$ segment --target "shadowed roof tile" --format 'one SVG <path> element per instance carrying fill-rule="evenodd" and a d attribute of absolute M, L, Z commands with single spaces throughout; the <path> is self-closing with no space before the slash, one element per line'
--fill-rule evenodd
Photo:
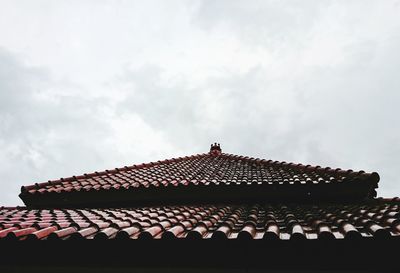
<path fill-rule="evenodd" d="M 400 236 L 399 219 L 400 203 L 397 199 L 388 201 L 382 200 L 376 200 L 355 204 L 321 204 L 317 206 L 304 204 L 278 205 L 242 204 L 175 206 L 166 206 L 123 208 L 54 209 L 50 211 L 43 209 L 31 209 L 23 207 L 0 208 L 0 240 L 10 239 L 21 240 L 29 238 L 38 240 L 57 239 L 69 240 L 74 238 L 89 239 L 174 239 L 181 240 L 194 238 L 203 239 L 210 239 L 288 240 L 359 239 L 373 237 L 380 239 Z M 199 218 L 194 221 L 193 211 Z M 148 217 L 149 221 L 143 220 L 144 215 Z M 28 223 L 27 218 L 32 219 Z"/>
<path fill-rule="evenodd" d="M 161 201 L 173 193 L 175 201 L 183 200 L 190 190 L 193 200 L 200 196 L 206 197 L 216 193 L 216 199 L 227 198 L 235 193 L 235 189 L 250 197 L 249 189 L 264 193 L 273 192 L 270 196 L 284 197 L 285 193 L 289 192 L 291 196 L 302 196 L 302 198 L 310 198 L 318 194 L 325 197 L 347 195 L 353 198 L 365 199 L 375 197 L 379 174 L 370 172 L 325 168 L 315 166 L 252 158 L 222 153 L 220 146 L 214 145 L 208 153 L 153 162 L 76 176 L 40 183 L 22 187 L 20 196 L 27 205 L 49 206 L 81 204 L 96 206 L 103 199 L 110 198 L 111 194 L 105 194 L 109 192 L 118 198 L 108 200 L 110 204 L 122 200 L 126 202 L 131 201 L 138 196 L 144 197 L 135 201 L 157 200 Z M 138 191 L 140 194 L 130 194 Z"/>

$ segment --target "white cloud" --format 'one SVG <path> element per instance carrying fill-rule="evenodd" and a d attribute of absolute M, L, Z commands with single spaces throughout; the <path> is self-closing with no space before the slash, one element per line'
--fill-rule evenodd
<path fill-rule="evenodd" d="M 44 1 L 26 2 L 2 1 L 0 13 L 0 142 L 0 186 L 10 188 L 2 197 L 3 202 L 16 204 L 19 186 L 53 178 L 182 155 L 205 152 L 211 142 L 219 141 L 227 152 L 282 160 L 377 171 L 381 174 L 380 194 L 384 196 L 400 195 L 400 188 L 396 183 L 400 131 L 397 127 L 400 82 L 397 73 L 400 63 L 400 25 L 398 1 L 293 1 L 289 3 L 277 1 L 257 1 L 249 5 L 248 1 L 198 1 L 194 2 L 172 1 L 118 1 Z"/>

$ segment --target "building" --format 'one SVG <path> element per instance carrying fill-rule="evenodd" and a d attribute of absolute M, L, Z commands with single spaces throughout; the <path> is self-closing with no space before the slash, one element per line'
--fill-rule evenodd
<path fill-rule="evenodd" d="M 400 246 L 400 198 L 387 199 L 375 197 L 380 175 L 361 171 L 345 170 L 251 158 L 223 153 L 219 144 L 213 144 L 208 153 L 124 167 L 51 181 L 22 187 L 20 196 L 27 207 L 0 207 L 0 271 L 37 272 L 138 272 L 142 271 L 149 272 L 290 272 L 390 272 L 398 270 L 396 249 Z"/>

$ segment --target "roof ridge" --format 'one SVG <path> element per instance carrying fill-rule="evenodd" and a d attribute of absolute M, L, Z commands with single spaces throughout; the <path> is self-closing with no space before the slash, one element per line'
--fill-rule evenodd
<path fill-rule="evenodd" d="M 30 185 L 26 185 L 21 186 L 21 192 L 29 191 L 29 190 L 42 187 L 48 185 L 56 185 L 62 183 L 62 182 L 75 181 L 78 179 L 101 176 L 101 175 L 119 173 L 123 171 L 131 170 L 136 169 L 141 169 L 152 166 L 155 166 L 167 163 L 178 162 L 186 159 L 197 158 L 211 155 L 208 153 L 203 153 L 201 154 L 196 154 L 188 156 L 159 160 L 155 162 L 153 161 L 145 163 L 135 164 L 128 166 L 124 166 L 119 168 L 111 169 L 107 169 L 101 172 L 96 171 L 89 173 L 85 173 L 82 175 L 66 177 L 53 180 L 48 180 L 47 182 L 35 183 Z"/>
<path fill-rule="evenodd" d="M 270 160 L 254 157 L 244 156 L 232 154 L 225 153 L 221 153 L 221 156 L 234 159 L 239 159 L 248 161 L 253 162 L 264 163 L 264 164 L 276 167 L 278 166 L 295 169 L 295 170 L 307 172 L 307 173 L 315 171 L 319 173 L 326 173 L 330 174 L 334 176 L 343 175 L 347 175 L 353 178 L 358 177 L 362 179 L 371 179 L 375 182 L 378 183 L 380 179 L 379 173 L 375 172 L 368 173 L 363 170 L 355 171 L 351 169 L 346 170 L 339 168 L 322 167 L 319 165 L 311 165 L 309 164 L 305 165 L 301 163 L 288 162 L 269 159 Z"/>

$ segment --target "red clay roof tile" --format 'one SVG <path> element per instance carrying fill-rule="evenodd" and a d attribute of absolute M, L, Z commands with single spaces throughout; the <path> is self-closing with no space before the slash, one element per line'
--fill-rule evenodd
<path fill-rule="evenodd" d="M 252 204 L 176 206 L 94 209 L 55 209 L 51 210 L 31 209 L 22 207 L 16 208 L 0 208 L 0 239 L 17 239 L 22 240 L 27 238 L 39 240 L 56 239 L 70 240 L 75 238 L 90 239 L 182 239 L 187 238 L 210 239 L 240 239 L 291 240 L 348 239 L 361 239 L 367 237 L 374 237 L 380 239 L 400 236 L 400 204 L 398 200 L 392 201 L 376 200 L 357 204 L 321 204 L 317 206 L 304 204 L 282 205 L 262 205 Z M 196 214 L 198 219 L 194 218 Z"/>
<path fill-rule="evenodd" d="M 149 199 L 160 199 L 155 194 L 155 190 L 166 191 L 179 191 L 179 195 L 184 196 L 183 190 L 198 187 L 197 193 L 205 190 L 205 186 L 209 187 L 209 192 L 218 192 L 218 188 L 223 186 L 232 189 L 238 187 L 248 190 L 250 184 L 252 188 L 269 186 L 268 191 L 274 191 L 274 195 L 279 193 L 275 190 L 290 186 L 297 187 L 295 193 L 311 195 L 308 189 L 317 185 L 319 190 L 324 189 L 329 193 L 332 188 L 322 187 L 321 185 L 332 185 L 341 192 L 349 194 L 350 190 L 344 190 L 343 185 L 356 184 L 354 194 L 360 192 L 361 186 L 367 186 L 358 198 L 370 198 L 376 195 L 375 189 L 379 180 L 379 175 L 375 173 L 366 173 L 362 171 L 343 170 L 268 160 L 257 159 L 229 154 L 211 152 L 206 154 L 199 154 L 187 157 L 183 157 L 120 168 L 65 178 L 22 187 L 20 196 L 27 205 L 53 205 L 74 204 L 74 199 L 67 198 L 83 190 L 95 194 L 102 192 L 115 191 L 122 196 L 124 191 L 130 191 L 151 192 Z M 90 198 L 78 197 L 88 205 L 91 201 L 95 205 L 96 199 L 91 194 Z M 143 196 L 143 194 L 130 194 L 130 199 L 134 196 Z M 173 200 L 179 200 L 181 196 L 175 196 Z M 54 196 L 58 194 L 63 194 L 63 198 Z M 229 191 L 223 190 L 226 196 Z M 297 190 L 301 187 L 305 190 Z M 330 194 L 334 194 L 332 190 Z"/>

